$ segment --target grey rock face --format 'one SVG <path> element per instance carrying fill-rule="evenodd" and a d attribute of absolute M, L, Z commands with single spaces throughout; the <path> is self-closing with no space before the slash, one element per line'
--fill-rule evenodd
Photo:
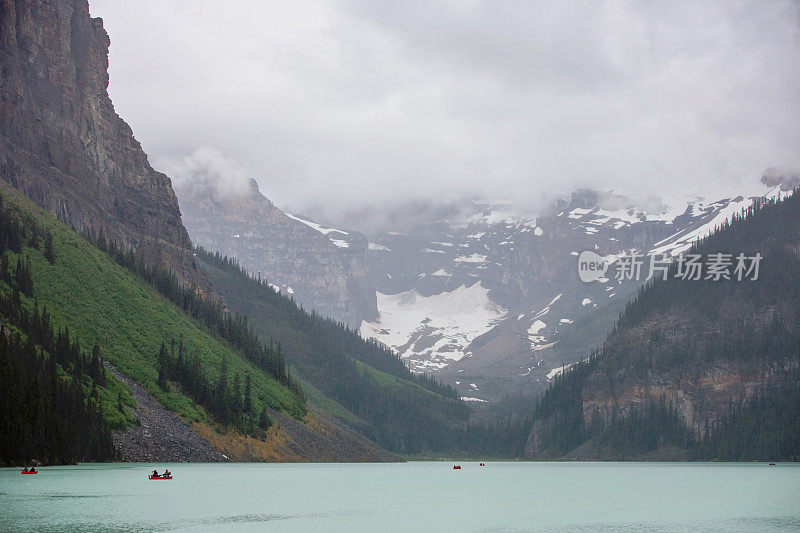
<path fill-rule="evenodd" d="M 107 92 L 109 39 L 100 18 L 90 18 L 87 1 L 83 0 L 3 0 L 0 4 L 0 176 L 78 231 L 101 232 L 122 246 L 138 248 L 144 257 L 155 264 L 166 264 L 177 273 L 192 277 L 192 259 L 188 234 L 182 224 L 177 202 L 168 177 L 153 170 L 130 128 L 116 113 Z"/>
<path fill-rule="evenodd" d="M 194 242 L 211 251 L 237 258 L 242 266 L 255 276 L 260 275 L 282 291 L 291 295 L 307 309 L 354 326 L 377 316 L 375 289 L 367 274 L 367 239 L 358 233 L 324 227 L 302 218 L 285 214 L 259 192 L 256 182 L 251 179 L 246 190 L 221 192 L 215 185 L 194 182 L 176 186 L 185 224 Z"/>

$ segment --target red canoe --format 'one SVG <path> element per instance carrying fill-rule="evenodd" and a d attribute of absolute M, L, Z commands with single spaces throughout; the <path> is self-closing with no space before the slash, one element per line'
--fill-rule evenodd
<path fill-rule="evenodd" d="M 38 471 L 22 471 L 19 473 L 24 474 L 38 474 Z"/>
<path fill-rule="evenodd" d="M 171 480 L 172 478 L 172 476 L 156 476 L 150 475 L 147 477 L 151 480 Z"/>

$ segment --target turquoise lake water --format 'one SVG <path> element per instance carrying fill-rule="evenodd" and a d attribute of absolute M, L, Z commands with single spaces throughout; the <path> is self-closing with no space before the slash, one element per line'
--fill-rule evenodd
<path fill-rule="evenodd" d="M 482 469 L 477 463 L 461 462 L 462 470 L 453 470 L 450 462 L 414 462 L 395 464 L 110 464 L 42 468 L 38 476 L 20 475 L 18 469 L 0 469 L 0 531 L 349 531 L 454 531 L 463 532 L 570 531 L 675 532 L 714 531 L 800 531 L 800 465 L 620 463 L 489 463 Z M 147 472 L 168 466 L 176 477 L 170 481 L 149 481 Z"/>

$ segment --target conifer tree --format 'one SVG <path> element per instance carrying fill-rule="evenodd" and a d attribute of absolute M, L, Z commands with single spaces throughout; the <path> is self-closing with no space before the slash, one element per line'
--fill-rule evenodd
<path fill-rule="evenodd" d="M 159 369 L 158 374 L 158 383 L 159 387 L 163 390 L 167 390 L 168 364 L 167 353 L 165 344 L 162 341 L 160 348 L 158 358 Z"/>
<path fill-rule="evenodd" d="M 248 373 L 245 380 L 244 406 L 243 408 L 245 413 L 250 414 L 252 411 L 252 382 L 250 374 Z"/>

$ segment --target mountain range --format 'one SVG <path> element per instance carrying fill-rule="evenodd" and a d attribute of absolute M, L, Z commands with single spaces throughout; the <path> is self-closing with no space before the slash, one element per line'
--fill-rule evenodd
<path fill-rule="evenodd" d="M 568 199 L 557 201 L 540 216 L 523 215 L 514 205 L 467 201 L 453 209 L 417 209 L 413 225 L 362 234 L 349 229 L 336 229 L 307 217 L 284 213 L 259 192 L 253 179 L 246 193 L 233 193 L 195 181 L 177 191 L 191 237 L 207 248 L 238 258 L 249 271 L 263 276 L 277 287 L 317 313 L 358 327 L 362 337 L 375 339 L 394 350 L 414 372 L 431 375 L 456 389 L 463 400 L 478 403 L 497 401 L 505 395 L 544 390 L 553 377 L 603 343 L 623 307 L 645 280 L 650 258 L 674 257 L 761 197 L 772 197 L 791 192 L 791 180 L 765 175 L 759 195 L 707 200 L 698 197 L 670 203 L 651 201 L 642 207 L 623 195 L 587 189 L 577 190 Z M 578 256 L 588 249 L 609 263 L 608 277 L 586 284 L 578 278 Z M 639 280 L 614 279 L 617 258 L 639 254 L 648 261 Z M 397 211 L 415 212 L 414 205 L 402 205 Z"/>

